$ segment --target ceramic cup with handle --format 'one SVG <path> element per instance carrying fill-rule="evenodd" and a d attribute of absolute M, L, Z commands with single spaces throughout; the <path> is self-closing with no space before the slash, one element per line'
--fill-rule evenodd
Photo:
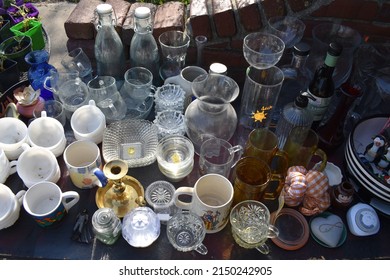
<path fill-rule="evenodd" d="M 17 171 L 16 170 L 17 161 L 12 161 L 10 162 L 5 154 L 4 150 L 0 147 L 0 183 L 4 183 L 7 179 L 9 175 L 13 174 Z"/>
<path fill-rule="evenodd" d="M 182 209 L 189 210 L 199 216 L 203 221 L 205 225 L 206 233 L 216 233 L 223 229 L 227 224 L 231 206 L 233 199 L 233 186 L 227 178 L 218 174 L 206 174 L 198 179 L 193 188 L 191 187 L 181 187 L 176 190 L 174 194 L 174 202 L 177 207 Z M 180 195 L 188 195 L 192 197 L 191 202 L 185 202 L 180 199 Z"/>
<path fill-rule="evenodd" d="M 59 186 L 54 183 L 46 181 L 42 181 L 31 186 L 25 194 L 23 200 L 23 206 L 27 213 L 42 227 L 48 227 L 61 221 L 66 214 L 79 200 L 79 195 L 77 192 L 73 191 L 62 192 Z"/>
<path fill-rule="evenodd" d="M 16 222 L 19 217 L 20 211 L 20 207 L 22 203 L 23 197 L 26 192 L 24 189 L 20 191 L 15 195 L 9 187 L 3 184 L 0 184 L 0 230 L 12 226 Z"/>
<path fill-rule="evenodd" d="M 4 117 L 0 119 L 0 146 L 3 150 L 9 160 L 16 160 L 23 151 L 22 144 L 27 143 L 28 139 L 28 134 L 27 125 L 19 119 L 11 117 Z"/>
<path fill-rule="evenodd" d="M 37 146 L 45 148 L 51 151 L 56 157 L 60 156 L 63 152 L 66 146 L 66 140 L 64 128 L 60 121 L 54 118 L 47 116 L 46 111 L 41 111 L 41 117 L 35 119 L 29 124 L 28 129 L 28 141 L 31 146 Z"/>
<path fill-rule="evenodd" d="M 57 160 L 53 153 L 48 149 L 36 146 L 37 147 L 30 147 L 26 144 L 23 144 L 24 151 L 19 157 L 16 170 L 19 176 L 28 189 L 32 185 L 41 181 L 50 181 L 54 183 L 58 182 L 60 178 L 61 174 L 60 168 Z"/>
<path fill-rule="evenodd" d="M 101 154 L 98 146 L 93 142 L 89 140 L 79 140 L 74 142 L 67 146 L 64 152 L 63 157 L 68 170 L 70 178 L 73 184 L 77 187 L 83 189 L 87 189 L 92 188 L 96 186 L 102 187 L 103 185 L 100 180 L 106 180 L 104 175 L 102 171 L 102 163 Z"/>

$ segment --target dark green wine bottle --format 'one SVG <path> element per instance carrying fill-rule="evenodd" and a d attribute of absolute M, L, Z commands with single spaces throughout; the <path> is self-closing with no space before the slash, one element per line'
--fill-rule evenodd
<path fill-rule="evenodd" d="M 317 69 L 311 81 L 307 90 L 306 94 L 313 98 L 309 98 L 308 110 L 312 113 L 313 117 L 313 122 L 312 127 L 315 131 L 318 127 L 329 106 L 329 104 L 334 93 L 334 84 L 332 76 L 338 59 L 342 51 L 342 45 L 336 42 L 331 42 L 328 49 L 324 63 L 324 64 Z"/>

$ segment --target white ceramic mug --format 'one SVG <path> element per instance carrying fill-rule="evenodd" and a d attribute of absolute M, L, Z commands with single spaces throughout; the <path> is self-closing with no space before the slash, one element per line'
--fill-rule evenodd
<path fill-rule="evenodd" d="M 88 105 L 85 105 L 77 109 L 73 114 L 70 121 L 71 127 L 77 140 L 90 140 L 97 144 L 101 143 L 103 139 L 104 130 L 106 127 L 106 121 L 105 116 L 101 110 L 96 106 L 95 100 L 90 100 Z"/>
<path fill-rule="evenodd" d="M 101 181 L 99 180 L 100 176 L 105 176 L 101 170 L 102 166 L 102 161 L 100 151 L 98 146 L 94 142 L 87 140 L 79 140 L 74 142 L 67 146 L 64 152 L 63 157 L 69 173 L 72 183 L 77 187 L 83 189 L 88 189 L 97 186 L 101 187 L 102 185 Z"/>
<path fill-rule="evenodd" d="M 17 172 L 19 176 L 25 184 L 27 188 L 31 187 L 35 183 L 43 181 L 50 181 L 56 183 L 60 179 L 61 173 L 57 160 L 53 153 L 46 149 L 38 146 L 34 147 L 30 147 L 26 144 L 24 144 L 23 147 L 25 149 L 19 157 L 17 164 Z"/>
<path fill-rule="evenodd" d="M 23 197 L 26 192 L 25 190 L 21 190 L 15 195 L 9 187 L 3 184 L 0 184 L 0 230 L 12 226 L 16 221 L 19 217 L 20 211 L 20 207 L 22 203 Z"/>
<path fill-rule="evenodd" d="M 47 227 L 60 221 L 69 210 L 72 207 L 79 201 L 79 195 L 77 192 L 73 191 L 62 192 L 57 184 L 50 182 L 44 181 L 34 184 L 25 194 L 23 200 L 23 206 L 27 213 L 31 215 L 38 224 L 43 227 Z"/>
<path fill-rule="evenodd" d="M 193 188 L 189 187 L 181 187 L 176 190 L 174 194 L 174 199 L 175 205 L 179 208 L 189 210 L 201 217 L 205 225 L 206 233 L 213 233 L 218 232 L 225 227 L 229 219 L 229 215 L 234 193 L 232 184 L 228 179 L 221 175 L 217 174 L 206 174 L 198 179 Z M 192 197 L 191 202 L 185 202 L 179 199 L 179 195 L 188 195 Z"/>
<path fill-rule="evenodd" d="M 11 117 L 4 117 L 0 119 L 0 147 L 2 147 L 6 155 L 9 160 L 16 160 L 23 151 L 22 144 L 27 142 L 28 138 L 28 134 L 27 125 L 19 119 Z"/>
<path fill-rule="evenodd" d="M 35 119 L 29 124 L 28 129 L 28 141 L 32 147 L 37 146 L 45 148 L 51 151 L 56 157 L 60 156 L 63 152 L 65 148 L 66 144 L 66 139 L 65 135 L 64 128 L 61 123 L 57 120 L 51 117 L 47 117 L 46 111 L 41 111 L 41 117 Z"/>
<path fill-rule="evenodd" d="M 17 161 L 9 161 L 3 149 L 0 146 L 0 183 L 4 183 L 7 179 L 9 175 L 13 174 L 17 171 L 16 170 Z"/>

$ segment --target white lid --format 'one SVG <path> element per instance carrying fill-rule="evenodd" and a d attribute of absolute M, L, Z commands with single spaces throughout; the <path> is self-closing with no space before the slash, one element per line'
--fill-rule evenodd
<path fill-rule="evenodd" d="M 137 7 L 135 10 L 135 17 L 143 19 L 149 17 L 151 13 L 150 9 L 147 7 Z"/>
<path fill-rule="evenodd" d="M 112 12 L 112 6 L 109 4 L 99 4 L 96 9 L 98 13 L 108 13 Z"/>
<path fill-rule="evenodd" d="M 227 73 L 227 69 L 226 65 L 225 65 L 221 63 L 212 63 L 209 68 L 210 72 L 209 70 L 210 73 L 221 74 L 225 74 Z"/>

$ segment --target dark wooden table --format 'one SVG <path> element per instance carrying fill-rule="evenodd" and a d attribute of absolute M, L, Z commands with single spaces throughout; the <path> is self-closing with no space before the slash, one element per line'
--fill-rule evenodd
<path fill-rule="evenodd" d="M 0 258 L 15 259 L 74 259 L 78 260 L 99 259 L 114 259 L 118 260 L 135 259 L 141 260 L 146 259 L 171 260 L 211 259 L 224 260 L 268 259 L 275 260 L 312 259 L 390 259 L 390 226 L 389 217 L 379 214 L 381 226 L 380 231 L 376 235 L 365 237 L 358 237 L 353 235 L 348 231 L 347 238 L 344 244 L 337 248 L 327 248 L 320 245 L 311 236 L 305 246 L 295 251 L 287 251 L 276 246 L 271 240 L 266 241 L 272 251 L 267 255 L 263 255 L 255 249 L 250 250 L 239 247 L 234 241 L 231 234 L 229 223 L 221 232 L 206 235 L 204 242 L 208 249 L 208 254 L 203 256 L 194 251 L 186 253 L 177 251 L 171 246 L 167 238 L 165 225 L 161 225 L 161 233 L 158 239 L 150 246 L 146 248 L 132 248 L 121 236 L 115 244 L 110 246 L 102 243 L 94 238 L 89 244 L 77 242 L 71 239 L 73 229 L 77 216 L 83 209 L 87 209 L 91 218 L 96 209 L 95 196 L 97 188 L 86 190 L 81 190 L 72 185 L 61 155 L 58 159 L 60 164 L 62 175 L 58 184 L 63 191 L 73 190 L 80 194 L 80 201 L 70 210 L 61 223 L 51 228 L 40 228 L 21 206 L 19 218 L 15 224 L 9 228 L 0 230 Z M 145 189 L 148 185 L 157 180 L 166 180 L 159 170 L 156 162 L 150 166 L 129 169 L 128 175 L 133 176 L 141 182 Z M 15 192 L 25 188 L 17 174 L 12 174 L 5 183 Z M 199 177 L 198 169 L 194 168 L 191 174 L 182 181 L 174 184 L 176 188 L 182 186 L 192 186 Z M 331 161 L 342 165 L 343 152 L 343 146 L 328 157 Z M 339 215 L 347 227 L 346 210 L 338 210 L 330 208 L 329 211 Z M 355 196 L 354 203 L 360 202 L 359 198 Z M 195 168 L 198 164 L 196 155 L 195 162 Z M 308 222 L 311 217 L 307 217 Z"/>

